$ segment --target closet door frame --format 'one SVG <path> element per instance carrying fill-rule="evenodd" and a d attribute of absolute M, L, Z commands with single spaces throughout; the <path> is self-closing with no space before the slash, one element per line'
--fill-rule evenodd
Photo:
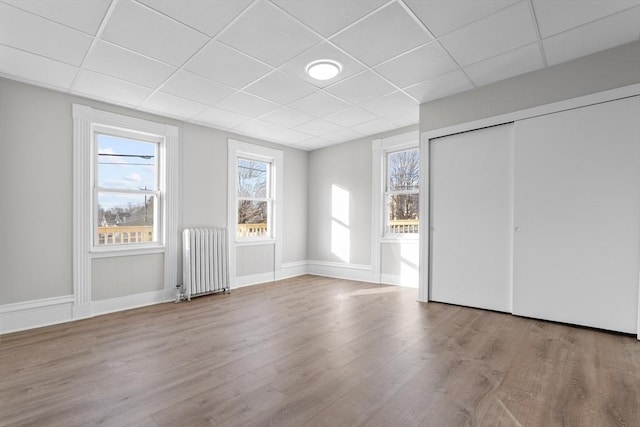
<path fill-rule="evenodd" d="M 442 137 L 507 123 L 601 103 L 640 95 L 640 84 L 634 84 L 618 88 L 522 110 L 481 119 L 465 123 L 428 131 L 422 132 L 420 136 L 420 141 L 421 181 L 420 186 L 421 190 L 420 199 L 420 263 L 418 300 L 422 302 L 430 302 L 431 274 L 430 258 L 432 234 L 429 215 L 430 205 L 429 153 L 431 140 Z M 638 271 L 638 333 L 637 337 L 640 341 L 640 271 Z"/>

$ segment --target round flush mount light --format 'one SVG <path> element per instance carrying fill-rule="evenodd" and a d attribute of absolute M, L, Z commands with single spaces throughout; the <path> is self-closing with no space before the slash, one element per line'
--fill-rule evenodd
<path fill-rule="evenodd" d="M 318 60 L 312 62 L 307 65 L 306 70 L 307 74 L 311 77 L 317 80 L 328 80 L 335 77 L 341 72 L 342 68 L 341 64 L 335 61 L 326 59 Z"/>

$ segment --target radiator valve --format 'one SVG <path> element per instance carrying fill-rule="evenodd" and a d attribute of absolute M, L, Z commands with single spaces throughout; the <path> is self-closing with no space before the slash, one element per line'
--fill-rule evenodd
<path fill-rule="evenodd" d="M 176 292 L 175 303 L 179 303 L 181 301 L 182 297 L 181 289 L 181 285 L 176 285 Z"/>

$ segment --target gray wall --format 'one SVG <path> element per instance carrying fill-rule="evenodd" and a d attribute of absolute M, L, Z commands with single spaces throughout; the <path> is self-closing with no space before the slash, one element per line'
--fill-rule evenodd
<path fill-rule="evenodd" d="M 178 126 L 180 130 L 180 228 L 195 226 L 225 226 L 227 211 L 227 137 L 284 150 L 284 174 L 285 178 L 284 219 L 287 226 L 283 232 L 283 262 L 306 260 L 307 165 L 309 156 L 307 152 L 124 108 L 0 78 L 0 213 L 0 304 L 4 304 L 72 294 L 72 178 L 72 103 L 79 103 L 103 110 Z M 93 260 L 93 300 L 161 289 L 163 258 L 150 256 L 139 262 L 142 258 L 124 257 Z M 137 277 L 134 285 L 131 277 Z"/>
<path fill-rule="evenodd" d="M 371 234 L 372 214 L 372 191 L 379 191 L 372 189 L 372 143 L 374 139 L 387 137 L 416 130 L 416 125 L 406 128 L 312 151 L 309 160 L 308 252 L 309 260 L 367 265 L 371 265 L 371 246 L 373 242 Z M 349 215 L 348 234 L 350 247 L 348 261 L 341 258 L 332 251 L 332 221 L 332 189 L 334 185 L 349 193 Z"/>
<path fill-rule="evenodd" d="M 538 106 L 633 84 L 640 83 L 640 41 L 628 44 L 544 69 L 539 70 L 421 105 L 420 110 L 420 131 L 427 131 Z"/>

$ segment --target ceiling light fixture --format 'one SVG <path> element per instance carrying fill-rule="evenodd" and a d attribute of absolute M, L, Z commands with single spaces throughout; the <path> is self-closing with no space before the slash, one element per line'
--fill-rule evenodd
<path fill-rule="evenodd" d="M 318 60 L 312 62 L 307 65 L 306 70 L 307 74 L 311 77 L 317 80 L 328 80 L 338 75 L 342 70 L 341 64 L 335 61 L 326 59 Z"/>

